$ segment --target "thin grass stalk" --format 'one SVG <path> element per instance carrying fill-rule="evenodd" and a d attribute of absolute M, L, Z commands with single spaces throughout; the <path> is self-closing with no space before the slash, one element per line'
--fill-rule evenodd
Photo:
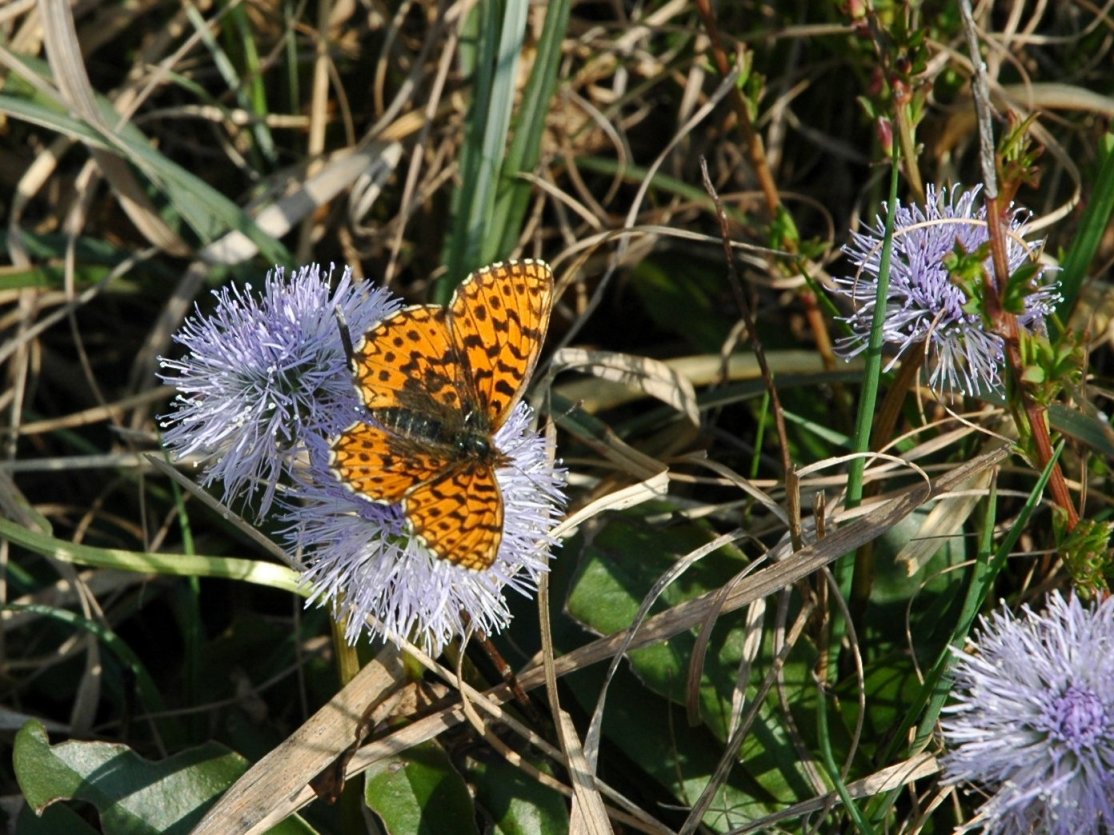
<path fill-rule="evenodd" d="M 250 129 L 256 143 L 256 149 L 269 166 L 278 164 L 278 151 L 267 120 L 270 113 L 264 81 L 263 67 L 253 36 L 254 32 L 246 11 L 246 5 L 235 5 L 229 12 L 230 29 L 225 30 L 237 37 L 245 72 L 240 75 L 238 85 L 232 88 L 235 92 L 238 100 L 245 109 L 257 117 L 253 122 Z"/>
<path fill-rule="evenodd" d="M 857 507 L 862 501 L 866 455 L 869 451 L 882 371 L 882 347 L 884 340 L 883 330 L 887 306 L 886 301 L 889 285 L 889 269 L 892 251 L 899 168 L 895 144 L 891 170 L 890 193 L 877 284 L 876 300 L 869 343 L 865 355 L 862 391 L 851 450 L 860 455 L 851 462 L 849 468 L 845 504 L 847 508 Z M 851 600 L 854 592 L 855 562 L 844 557 L 833 566 L 833 572 L 844 600 Z M 833 613 L 828 646 L 830 659 L 829 673 L 838 666 L 839 649 L 847 627 L 838 613 Z"/>
<path fill-rule="evenodd" d="M 882 250 L 880 258 L 875 305 L 869 342 L 865 355 L 865 366 L 863 376 L 863 384 L 852 447 L 852 452 L 864 454 L 870 451 L 871 436 L 882 372 L 882 351 L 889 285 L 889 269 L 893 246 L 893 235 L 899 173 L 898 162 L 895 158 L 892 162 L 890 188 Z M 863 478 L 867 459 L 864 455 L 851 462 L 848 475 L 846 506 L 850 508 L 857 507 L 863 496 Z M 841 589 L 846 593 L 847 589 L 841 577 Z M 837 565 L 837 577 L 840 572 Z"/>
<path fill-rule="evenodd" d="M 828 702 L 824 681 L 818 678 L 816 682 L 817 690 L 817 740 L 823 766 L 843 805 L 858 831 L 869 835 L 873 835 L 874 831 L 851 796 L 840 769 L 835 760 L 828 722 Z"/>
<path fill-rule="evenodd" d="M 1056 451 L 1054 461 L 1044 469 L 1011 527 L 996 550 L 993 546 L 993 536 L 997 514 L 997 487 L 993 484 L 987 498 L 986 511 L 980 533 L 979 549 L 961 612 L 949 638 L 926 677 L 919 695 L 909 707 L 881 754 L 881 761 L 888 762 L 904 744 L 908 730 L 916 724 L 917 731 L 908 751 L 915 753 L 924 749 L 933 736 L 939 715 L 950 692 L 945 673 L 951 664 L 954 648 L 963 646 L 1010 553 L 1024 532 L 1029 521 L 1039 504 L 1052 473 L 1052 466 L 1064 449 L 1062 443 Z M 874 797 L 867 814 L 877 820 L 896 801 L 897 789 Z"/>

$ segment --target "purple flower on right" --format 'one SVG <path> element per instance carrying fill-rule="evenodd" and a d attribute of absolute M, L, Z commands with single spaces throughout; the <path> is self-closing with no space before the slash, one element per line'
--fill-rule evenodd
<path fill-rule="evenodd" d="M 978 198 L 981 186 L 966 190 L 927 186 L 926 207 L 897 204 L 884 329 L 884 342 L 897 348 L 894 362 L 909 350 L 926 350 L 932 388 L 963 391 L 971 395 L 1001 389 L 1000 369 L 1004 363 L 1004 346 L 1001 337 L 987 329 L 979 315 L 963 308 L 970 300 L 944 264 L 959 246 L 967 253 L 974 252 L 988 241 L 984 206 Z M 857 267 L 854 275 L 834 279 L 838 292 L 851 300 L 854 312 L 845 318 L 853 333 L 837 341 L 836 349 L 846 360 L 867 349 L 874 312 L 887 209 L 884 205 L 883 212 L 865 233 L 854 233 L 844 251 Z M 1034 274 L 1032 291 L 1025 299 L 1025 310 L 1018 318 L 1020 327 L 1032 333 L 1044 333 L 1046 321 L 1060 298 L 1053 270 L 1043 266 Z M 1011 273 L 1035 256 L 1043 241 L 1027 242 L 1022 239 L 1023 225 L 1030 215 L 1024 210 L 1011 207 L 1007 235 L 1008 266 Z M 993 275 L 989 258 L 985 268 Z"/>
<path fill-rule="evenodd" d="M 989 794 L 969 828 L 980 826 L 988 833 L 1052 833 L 1056 835 L 1085 835 L 1114 832 L 1114 597 L 1090 604 L 1053 593 L 1044 612 L 1035 613 L 1025 605 L 1019 617 L 1004 609 L 983 620 L 980 635 L 970 651 L 959 651 L 953 674 L 955 703 L 945 708 L 942 726 L 948 752 L 942 759 L 946 783 L 973 782 Z"/>

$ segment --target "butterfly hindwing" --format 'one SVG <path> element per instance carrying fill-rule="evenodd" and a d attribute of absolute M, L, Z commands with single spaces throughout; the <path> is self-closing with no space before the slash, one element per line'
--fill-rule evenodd
<path fill-rule="evenodd" d="M 468 568 L 480 570 L 490 567 L 496 558 L 503 533 L 503 501 L 493 468 L 483 462 L 466 462 L 455 467 L 442 478 L 414 489 L 404 500 L 404 509 L 416 536 L 439 557 Z"/>

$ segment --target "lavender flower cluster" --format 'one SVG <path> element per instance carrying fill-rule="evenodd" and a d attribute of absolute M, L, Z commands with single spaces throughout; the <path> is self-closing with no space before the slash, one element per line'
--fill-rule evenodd
<path fill-rule="evenodd" d="M 985 207 L 977 199 L 981 189 L 938 188 L 927 186 L 925 207 L 899 204 L 895 208 L 893 245 L 882 339 L 896 350 L 895 362 L 911 350 L 924 350 L 928 356 L 931 386 L 975 395 L 1001 389 L 1000 370 L 1004 363 L 1003 338 L 987 328 L 979 314 L 971 309 L 966 293 L 949 272 L 947 260 L 958 249 L 973 254 L 989 241 Z M 843 249 L 858 269 L 855 275 L 835 278 L 837 292 L 849 299 L 854 309 L 845 319 L 853 333 L 839 340 L 836 348 L 845 359 L 858 355 L 868 346 L 877 299 L 877 286 L 886 224 L 883 213 L 865 233 L 852 233 L 851 243 Z M 1041 333 L 1060 298 L 1054 270 L 1043 267 L 1036 272 L 1017 324 L 1028 333 Z M 1011 273 L 1033 258 L 1042 243 L 1023 240 L 1027 211 L 1011 208 L 1008 226 L 1007 261 Z M 993 276 L 989 257 L 984 268 Z"/>
<path fill-rule="evenodd" d="M 338 309 L 354 333 L 362 333 L 398 309 L 401 303 L 387 292 L 353 280 L 349 268 L 332 287 L 332 272 L 311 264 L 288 276 L 280 266 L 268 274 L 258 298 L 249 286 L 220 289 L 210 312 L 195 311 L 174 338 L 185 351 L 179 358 L 163 358 L 161 378 L 179 391 L 163 421 L 165 445 L 179 458 L 197 463 L 202 485 L 223 484 L 223 500 L 253 507 L 259 520 L 271 513 L 283 521 L 285 544 L 292 557 L 308 566 L 302 578 L 310 587 L 309 602 L 327 602 L 346 621 L 347 638 L 354 642 L 366 626 L 395 640 L 406 636 L 434 654 L 470 625 L 489 633 L 498 632 L 510 619 L 504 588 L 530 595 L 545 569 L 553 542 L 549 532 L 564 507 L 563 474 L 553 468 L 545 439 L 532 428 L 532 411 L 521 403 L 495 435 L 495 444 L 512 462 L 496 472 L 506 508 L 503 540 L 495 564 L 485 571 L 474 571 L 438 558 L 409 533 L 399 507 L 375 503 L 346 489 L 329 469 L 328 440 L 365 414 L 345 352 L 336 315 Z"/>
<path fill-rule="evenodd" d="M 1057 593 L 1050 596 L 1046 611 L 1037 614 L 1025 606 L 1019 618 L 1004 609 L 984 620 L 980 636 L 968 651 L 959 651 L 953 671 L 955 704 L 946 708 L 942 726 L 949 753 L 942 759 L 947 783 L 974 782 L 990 794 L 980 809 L 975 824 L 992 833 L 1052 833 L 1056 835 L 1081 835 L 1114 832 L 1114 597 L 1087 606 L 1074 596 L 1066 600 Z"/>

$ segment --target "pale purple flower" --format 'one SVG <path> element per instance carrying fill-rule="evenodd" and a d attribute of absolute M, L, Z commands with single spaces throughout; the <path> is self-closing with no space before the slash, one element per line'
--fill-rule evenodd
<path fill-rule="evenodd" d="M 406 520 L 399 507 L 375 503 L 351 492 L 328 470 L 328 448 L 325 442 L 311 444 L 310 467 L 296 474 L 286 515 L 288 547 L 309 563 L 302 580 L 313 588 L 308 602 L 329 602 L 336 616 L 347 618 L 347 639 L 354 643 L 366 626 L 394 641 L 404 636 L 434 655 L 470 626 L 489 634 L 499 632 L 509 621 L 510 613 L 504 593 L 506 587 L 528 596 L 534 592 L 555 543 L 549 532 L 564 508 L 563 473 L 552 466 L 545 438 L 531 428 L 532 411 L 520 403 L 494 437 L 495 444 L 512 462 L 496 472 L 505 507 L 503 537 L 495 563 L 484 571 L 466 568 L 437 557 L 408 533 Z"/>
<path fill-rule="evenodd" d="M 202 465 L 201 484 L 224 482 L 223 500 L 260 498 L 257 512 L 261 518 L 271 506 L 280 474 L 310 434 L 323 435 L 349 425 L 360 406 L 354 390 L 334 308 L 340 307 L 353 333 L 359 334 L 400 306 L 385 290 L 352 281 L 351 271 L 346 268 L 334 291 L 330 287 L 332 268 L 325 275 L 317 264 L 303 267 L 288 277 L 281 266 L 268 273 L 260 297 L 252 293 L 250 285 L 226 287 L 214 292 L 216 303 L 213 311 L 188 318 L 174 338 L 186 350 L 182 358 L 161 358 L 162 379 L 179 390 L 161 424 L 166 430 L 163 443 L 179 457 L 196 456 Z"/>
<path fill-rule="evenodd" d="M 971 254 L 988 241 L 984 205 L 978 198 L 981 186 L 967 191 L 927 186 L 927 207 L 897 205 L 883 336 L 885 343 L 896 347 L 895 361 L 910 350 L 927 350 L 931 387 L 977 393 L 1000 389 L 1000 370 L 1004 363 L 1004 346 L 1002 338 L 989 330 L 977 312 L 963 310 L 969 298 L 949 274 L 944 261 L 959 246 Z M 873 318 L 885 226 L 884 210 L 867 233 L 852 233 L 851 243 L 843 248 L 858 269 L 854 275 L 834 279 L 840 293 L 850 298 L 855 312 L 844 318 L 854 333 L 837 341 L 837 351 L 847 359 L 867 349 Z M 1052 270 L 1041 268 L 1032 280 L 1032 292 L 1025 299 L 1025 310 L 1018 317 L 1019 326 L 1032 333 L 1044 333 L 1046 320 L 1060 299 Z M 1010 274 L 1035 256 L 1043 241 L 1025 242 L 1021 236 L 1028 212 L 1011 207 L 1007 235 L 1007 255 Z M 989 276 L 995 273 L 988 257 L 985 267 Z"/>
<path fill-rule="evenodd" d="M 1073 596 L 1066 601 L 1054 592 L 1044 613 L 1035 613 L 1025 606 L 1019 618 L 1004 609 L 983 621 L 981 634 L 970 651 L 960 652 L 954 671 L 956 703 L 946 708 L 942 726 L 949 753 L 942 759 L 947 783 L 972 782 L 990 794 L 974 823 L 990 833 L 1050 833 L 1062 835 L 1114 832 L 1114 597 L 1086 606 Z"/>

